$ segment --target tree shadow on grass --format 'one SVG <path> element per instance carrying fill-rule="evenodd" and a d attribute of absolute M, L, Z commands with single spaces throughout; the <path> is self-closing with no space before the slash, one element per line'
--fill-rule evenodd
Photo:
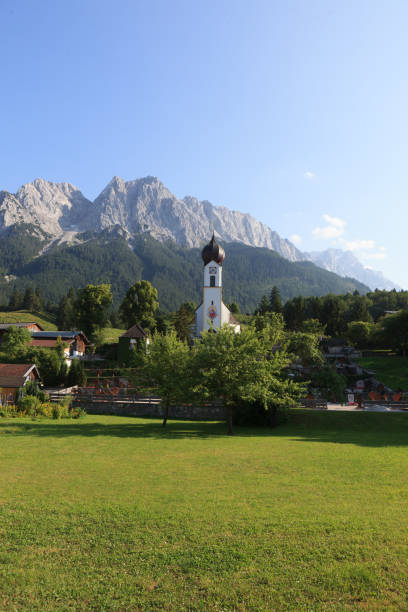
<path fill-rule="evenodd" d="M 206 438 L 226 435 L 226 425 L 219 422 L 200 422 L 180 421 L 168 422 L 166 428 L 162 428 L 161 421 L 141 421 L 136 418 L 134 423 L 125 422 L 121 423 L 86 422 L 86 417 L 84 420 L 68 422 L 47 422 L 43 420 L 22 422 L 16 422 L 12 420 L 0 424 L 0 435 L 6 433 L 29 436 L 54 437 L 55 438 L 73 436 L 95 437 L 100 436 L 107 436 L 123 438 L 154 438 L 161 439 L 184 438 Z"/>
<path fill-rule="evenodd" d="M 234 438 L 247 437 L 292 438 L 294 442 L 325 442 L 373 447 L 402 446 L 408 445 L 408 413 L 320 412 L 304 410 L 293 410 L 285 424 L 275 428 L 248 427 L 234 426 Z M 160 420 L 150 420 L 134 418 L 134 422 L 129 423 L 129 417 L 123 417 L 123 423 L 120 422 L 121 417 L 114 417 L 114 421 L 109 424 L 109 417 L 103 416 L 100 422 L 87 422 L 87 418 L 76 421 L 51 422 L 43 420 L 38 421 L 6 419 L 0 422 L 0 437 L 5 434 L 59 438 L 73 436 L 95 437 L 100 436 L 108 436 L 122 438 L 178 439 L 183 438 L 197 439 L 212 438 L 228 438 L 225 422 L 186 421 L 176 420 L 168 422 L 166 428 L 162 427 Z"/>
<path fill-rule="evenodd" d="M 408 446 L 408 413 L 388 413 L 327 411 L 318 412 L 307 410 L 293 410 L 288 423 L 278 430 L 280 435 L 294 437 L 294 441 L 323 442 L 342 444 L 350 444 L 368 447 Z"/>

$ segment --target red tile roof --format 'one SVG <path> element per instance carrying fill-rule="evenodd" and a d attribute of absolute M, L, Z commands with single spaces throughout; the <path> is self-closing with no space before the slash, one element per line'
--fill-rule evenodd
<path fill-rule="evenodd" d="M 0 376 L 23 376 L 32 368 L 33 364 L 0 364 Z"/>
<path fill-rule="evenodd" d="M 57 345 L 57 339 L 49 339 L 33 338 L 31 341 L 31 346 L 41 347 L 48 348 L 55 348 Z M 63 340 L 64 344 L 71 344 L 74 342 L 74 338 L 69 340 Z"/>
<path fill-rule="evenodd" d="M 0 364 L 0 387 L 5 387 L 18 388 L 23 386 L 30 371 L 33 370 L 33 371 L 39 380 L 39 374 L 37 369 L 34 364 Z"/>

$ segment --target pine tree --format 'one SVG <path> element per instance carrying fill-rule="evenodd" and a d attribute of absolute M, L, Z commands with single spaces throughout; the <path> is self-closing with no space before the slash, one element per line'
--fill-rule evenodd
<path fill-rule="evenodd" d="M 22 309 L 23 305 L 23 298 L 24 298 L 23 294 L 16 289 L 15 288 L 9 300 L 8 308 L 10 311 L 14 311 Z"/>
<path fill-rule="evenodd" d="M 271 291 L 270 295 L 269 304 L 269 308 L 271 312 L 282 313 L 283 309 L 282 302 L 279 290 L 277 286 L 274 286 Z"/>
<path fill-rule="evenodd" d="M 57 315 L 57 323 L 58 329 L 67 330 L 75 328 L 75 307 L 74 309 L 75 294 L 74 290 L 71 288 L 66 296 L 61 299 L 58 306 Z"/>
<path fill-rule="evenodd" d="M 44 302 L 42 292 L 40 288 L 38 286 L 35 291 L 36 302 L 35 307 L 36 311 L 42 311 L 44 308 Z"/>
<path fill-rule="evenodd" d="M 261 299 L 261 300 L 255 312 L 255 314 L 264 315 L 269 311 L 270 306 L 269 301 L 266 295 L 264 295 Z"/>
<path fill-rule="evenodd" d="M 228 308 L 232 314 L 238 314 L 240 313 L 240 309 L 238 304 L 235 302 L 231 302 L 228 306 Z"/>
<path fill-rule="evenodd" d="M 34 291 L 32 287 L 27 287 L 24 294 L 23 304 L 23 308 L 31 312 L 37 309 L 35 307 L 36 305 L 36 296 Z"/>
<path fill-rule="evenodd" d="M 191 339 L 192 334 L 195 315 L 196 306 L 194 302 L 186 302 L 181 305 L 179 309 L 176 313 L 174 321 L 174 326 L 177 333 L 178 338 L 183 341 L 187 341 Z"/>

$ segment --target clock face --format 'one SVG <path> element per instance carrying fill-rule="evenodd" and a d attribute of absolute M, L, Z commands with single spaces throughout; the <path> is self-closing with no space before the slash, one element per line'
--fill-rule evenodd
<path fill-rule="evenodd" d="M 217 316 L 217 312 L 214 306 L 210 306 L 210 307 L 208 310 L 208 315 L 211 321 L 215 321 L 214 320 Z"/>
<path fill-rule="evenodd" d="M 209 273 L 212 274 L 216 274 L 217 270 L 218 269 L 214 266 L 215 267 L 210 267 L 209 269 Z"/>

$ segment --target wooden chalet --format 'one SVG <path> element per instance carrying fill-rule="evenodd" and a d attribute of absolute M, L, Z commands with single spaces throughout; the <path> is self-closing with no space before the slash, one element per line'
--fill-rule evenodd
<path fill-rule="evenodd" d="M 126 362 L 130 356 L 132 351 L 139 350 L 145 351 L 149 343 L 149 338 L 147 333 L 140 325 L 136 323 L 122 335 L 119 337 L 118 348 L 118 360 L 121 362 Z"/>
<path fill-rule="evenodd" d="M 5 332 L 11 327 L 15 327 L 28 329 L 31 333 L 36 332 L 44 331 L 41 325 L 36 322 L 13 322 L 7 323 L 0 323 L 0 341 Z"/>
<path fill-rule="evenodd" d="M 2 403 L 13 401 L 18 397 L 21 390 L 29 381 L 35 381 L 40 382 L 40 374 L 35 364 L 0 364 L 0 395 Z"/>
<path fill-rule="evenodd" d="M 90 344 L 88 339 L 82 331 L 65 331 L 57 330 L 55 331 L 36 331 L 32 332 L 32 338 L 31 345 L 33 346 L 47 348 L 55 348 L 59 337 L 66 346 L 65 351 L 66 357 L 70 359 L 83 356 L 85 353 L 86 347 Z"/>

